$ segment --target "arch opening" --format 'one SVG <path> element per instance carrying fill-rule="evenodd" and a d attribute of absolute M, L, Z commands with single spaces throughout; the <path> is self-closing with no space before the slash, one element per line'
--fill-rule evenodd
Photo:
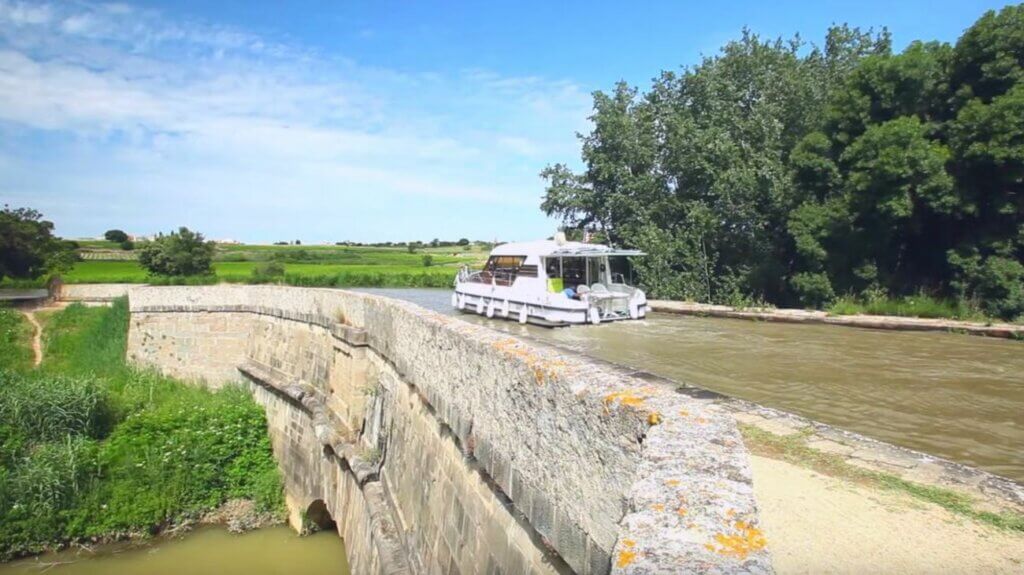
<path fill-rule="evenodd" d="M 330 513 L 325 503 L 322 499 L 317 499 L 308 506 L 304 514 L 303 523 L 303 533 L 308 534 L 320 531 L 330 531 L 337 532 L 337 525 Z"/>

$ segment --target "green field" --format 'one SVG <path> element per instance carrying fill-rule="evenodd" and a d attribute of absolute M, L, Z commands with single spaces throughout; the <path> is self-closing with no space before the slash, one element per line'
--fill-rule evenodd
<path fill-rule="evenodd" d="M 276 280 L 290 285 L 381 287 L 449 287 L 461 265 L 478 265 L 486 256 L 486 249 L 478 246 L 437 248 L 420 248 L 414 254 L 403 248 L 330 246 L 218 245 L 214 260 L 214 276 L 202 278 L 167 278 L 153 277 L 135 261 L 92 259 L 78 262 L 73 269 L 61 276 L 66 283 L 260 283 L 268 280 L 255 278 L 254 269 L 268 262 L 278 262 L 284 266 L 285 276 Z M 89 247 L 98 248 L 109 242 L 90 242 Z M 431 266 L 424 266 L 424 255 L 432 257 Z"/>

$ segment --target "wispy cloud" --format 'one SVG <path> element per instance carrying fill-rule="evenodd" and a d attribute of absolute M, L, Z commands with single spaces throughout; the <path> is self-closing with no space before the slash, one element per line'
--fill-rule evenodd
<path fill-rule="evenodd" d="M 180 20 L 163 13 L 122 4 L 0 2 L 0 196 L 4 201 L 41 207 L 67 235 L 95 234 L 115 225 L 143 233 L 186 223 L 219 235 L 265 240 L 304 234 L 306 239 L 392 239 L 456 234 L 483 237 L 527 237 L 550 231 L 536 207 L 543 187 L 536 174 L 545 163 L 575 156 L 575 132 L 584 128 L 590 97 L 572 82 L 532 77 L 509 77 L 479 69 L 446 75 L 429 70 L 400 72 L 366 66 L 337 54 L 322 54 L 315 48 L 214 23 Z"/>

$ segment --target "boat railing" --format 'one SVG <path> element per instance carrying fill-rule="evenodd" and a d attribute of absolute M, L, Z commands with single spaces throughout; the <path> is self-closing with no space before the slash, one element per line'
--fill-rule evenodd
<path fill-rule="evenodd" d="M 501 286 L 511 286 L 514 282 L 516 275 L 514 272 L 485 270 L 474 271 L 465 266 L 459 270 L 456 280 L 459 283 L 477 283 Z"/>

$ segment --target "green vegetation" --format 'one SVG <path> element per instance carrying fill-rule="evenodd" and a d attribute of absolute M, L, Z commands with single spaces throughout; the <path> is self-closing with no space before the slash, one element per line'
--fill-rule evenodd
<path fill-rule="evenodd" d="M 110 242 L 118 244 L 122 244 L 125 242 L 129 241 L 129 237 L 127 233 L 121 230 L 117 229 L 113 229 L 105 232 L 104 235 L 104 239 Z"/>
<path fill-rule="evenodd" d="M 165 235 L 161 234 L 142 248 L 139 255 L 139 263 L 152 274 L 162 276 L 200 276 L 210 274 L 214 247 L 214 243 L 205 241 L 203 235 L 182 226 L 178 231 Z"/>
<path fill-rule="evenodd" d="M 76 258 L 73 243 L 61 240 L 53 235 L 53 223 L 42 219 L 42 214 L 32 209 L 22 208 L 13 209 L 5 205 L 0 211 L 0 280 L 11 278 L 18 280 L 34 280 L 47 274 L 67 270 Z"/>
<path fill-rule="evenodd" d="M 338 246 L 296 246 L 218 245 L 214 253 L 211 274 L 203 276 L 175 277 L 153 275 L 137 262 L 129 260 L 86 260 L 79 262 L 61 278 L 68 283 L 108 283 L 205 284 L 221 282 L 242 283 L 283 283 L 292 285 L 328 287 L 450 287 L 459 266 L 477 263 L 486 256 L 486 251 L 476 247 L 453 248 L 449 247 L 423 248 L 416 254 L 401 248 Z"/>
<path fill-rule="evenodd" d="M 31 371 L 11 361 L 0 365 L 0 517 L 0 560 L 77 540 L 152 534 L 172 524 L 198 517 L 231 498 L 252 498 L 261 510 L 280 513 L 283 506 L 281 482 L 271 451 L 263 412 L 243 390 L 232 388 L 215 393 L 130 367 L 123 362 L 128 314 L 125 300 L 109 308 L 87 308 L 76 304 L 48 318 L 44 360 L 42 368 Z M 0 359 L 12 357 L 11 342 L 1 340 Z"/>
<path fill-rule="evenodd" d="M 874 299 L 855 298 L 848 296 L 838 298 L 827 308 L 830 313 L 836 315 L 847 315 L 862 314 L 930 318 L 949 318 L 967 321 L 986 321 L 987 318 L 976 309 L 967 305 L 960 300 L 935 298 L 922 294 L 915 296 L 874 298 Z"/>
<path fill-rule="evenodd" d="M 820 473 L 876 488 L 893 490 L 939 506 L 951 512 L 998 528 L 1024 532 L 1024 515 L 1011 512 L 997 513 L 977 509 L 971 498 L 964 494 L 947 489 L 910 482 L 892 474 L 864 469 L 849 464 L 841 456 L 820 451 L 806 445 L 807 433 L 798 433 L 786 436 L 777 435 L 747 424 L 741 424 L 740 428 L 745 443 L 752 453 L 781 460 L 812 469 Z"/>
<path fill-rule="evenodd" d="M 32 327 L 19 312 L 8 307 L 0 306 L 0 366 L 6 366 L 11 369 L 20 370 L 26 369 L 31 366 L 33 357 L 30 345 L 30 340 L 33 332 Z"/>
<path fill-rule="evenodd" d="M 651 255 L 636 262 L 643 283 L 652 296 L 734 304 L 762 300 L 776 305 L 826 307 L 845 294 L 863 300 L 900 299 L 923 292 L 941 300 L 957 299 L 956 309 L 975 308 L 989 316 L 1010 319 L 1024 313 L 1024 4 L 985 14 L 954 44 L 915 42 L 896 55 L 888 35 L 835 26 L 829 30 L 823 47 L 808 48 L 800 41 L 764 40 L 748 32 L 696 67 L 661 74 L 644 95 L 622 83 L 611 93 L 595 93 L 592 132 L 582 136 L 583 173 L 556 164 L 542 172 L 549 185 L 541 208 L 573 229 L 592 229 L 615 243 L 642 249 Z"/>

